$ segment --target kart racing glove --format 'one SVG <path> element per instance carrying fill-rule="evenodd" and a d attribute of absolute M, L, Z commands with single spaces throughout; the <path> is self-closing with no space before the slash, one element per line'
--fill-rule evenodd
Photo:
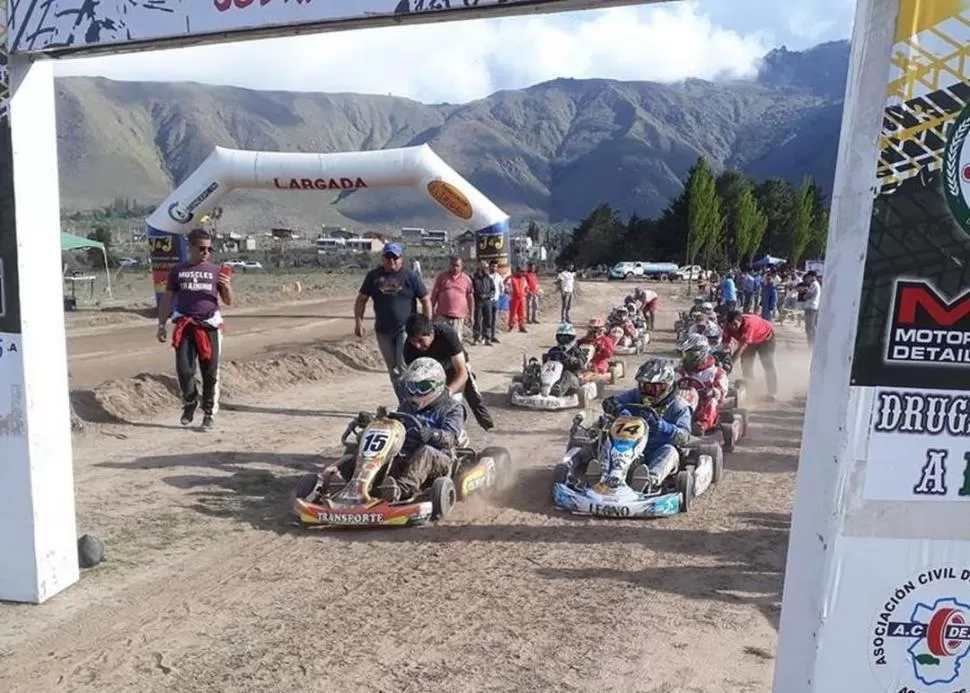
<path fill-rule="evenodd" d="M 616 415 L 622 407 L 619 404 L 614 396 L 606 397 L 602 402 L 601 407 L 604 413 L 610 415 Z"/>
<path fill-rule="evenodd" d="M 416 430 L 416 437 L 424 444 L 439 449 L 444 449 L 454 447 L 457 443 L 457 438 L 452 432 L 435 429 L 425 426 Z"/>

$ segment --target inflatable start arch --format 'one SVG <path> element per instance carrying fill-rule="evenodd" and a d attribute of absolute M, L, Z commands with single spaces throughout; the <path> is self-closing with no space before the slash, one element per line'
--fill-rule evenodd
<path fill-rule="evenodd" d="M 477 256 L 482 259 L 497 259 L 502 267 L 508 264 L 509 216 L 450 167 L 426 145 L 386 150 L 340 153 L 288 153 L 235 150 L 218 147 L 147 219 L 147 234 L 151 250 L 151 263 L 157 299 L 163 291 L 168 270 L 187 256 L 186 234 L 231 191 L 238 188 L 317 192 L 337 192 L 373 188 L 417 187 L 425 190 L 432 200 L 476 233 Z"/>

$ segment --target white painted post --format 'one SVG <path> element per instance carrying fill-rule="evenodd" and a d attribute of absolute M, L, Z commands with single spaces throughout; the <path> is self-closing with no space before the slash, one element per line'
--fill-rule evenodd
<path fill-rule="evenodd" d="M 40 604 L 76 582 L 79 578 L 66 347 L 60 269 L 60 221 L 53 70 L 52 61 L 33 62 L 24 56 L 9 57 L 9 110 L 0 114 L 0 258 L 3 262 L 4 313 L 0 319 L 0 338 L 3 350 L 0 360 L 0 600 Z"/>

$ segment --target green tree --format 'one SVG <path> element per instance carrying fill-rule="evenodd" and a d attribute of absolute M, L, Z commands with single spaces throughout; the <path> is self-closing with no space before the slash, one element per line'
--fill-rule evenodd
<path fill-rule="evenodd" d="M 826 250 L 829 222 L 829 203 L 824 193 L 818 184 L 812 181 L 811 187 L 813 214 L 813 227 L 812 240 L 809 245 L 807 258 L 824 259 Z"/>
<path fill-rule="evenodd" d="M 104 256 L 107 253 L 110 266 L 115 266 L 116 262 L 111 257 L 110 253 L 113 241 L 110 229 L 102 225 L 98 225 L 93 228 L 92 232 L 88 233 L 86 237 L 90 240 L 96 241 L 104 245 L 105 254 L 100 249 L 87 249 L 87 256 L 88 260 L 95 268 L 104 269 Z"/>
<path fill-rule="evenodd" d="M 686 186 L 688 193 L 688 263 L 693 264 L 698 256 L 710 258 L 715 250 L 722 227 L 721 208 L 714 177 L 706 158 L 702 156 L 691 170 Z"/>
<path fill-rule="evenodd" d="M 717 177 L 715 186 L 720 199 L 723 218 L 723 229 L 720 246 L 723 257 L 730 262 L 741 255 L 737 246 L 739 206 L 742 194 L 752 186 L 747 177 L 739 171 L 730 169 L 723 172 Z"/>
<path fill-rule="evenodd" d="M 785 180 L 776 178 L 764 181 L 755 187 L 755 196 L 768 221 L 767 229 L 760 250 L 772 254 L 782 256 L 790 250 L 795 204 L 795 192 L 790 183 Z"/>
<path fill-rule="evenodd" d="M 532 240 L 536 244 L 540 242 L 541 230 L 538 224 L 533 220 L 531 220 L 528 225 L 526 236 Z"/>
<path fill-rule="evenodd" d="M 807 175 L 797 193 L 795 204 L 790 242 L 790 253 L 788 260 L 792 266 L 797 266 L 804 257 L 805 253 L 817 235 L 817 221 L 815 217 L 814 197 L 813 188 L 814 182 Z"/>
<path fill-rule="evenodd" d="M 767 216 L 760 207 L 755 197 L 752 185 L 747 182 L 739 195 L 733 217 L 733 228 L 735 240 L 739 260 L 745 263 L 750 263 L 760 247 L 768 224 Z"/>
<path fill-rule="evenodd" d="M 599 206 L 573 230 L 572 236 L 557 259 L 557 263 L 575 262 L 578 267 L 585 267 L 600 264 L 610 264 L 621 251 L 626 237 L 627 228 L 611 205 L 603 203 Z"/>

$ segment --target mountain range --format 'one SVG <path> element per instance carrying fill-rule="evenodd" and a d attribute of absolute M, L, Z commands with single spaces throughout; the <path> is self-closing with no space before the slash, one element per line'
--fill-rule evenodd
<path fill-rule="evenodd" d="M 755 178 L 782 177 L 797 183 L 808 173 L 829 189 L 834 173 L 849 52 L 847 41 L 822 44 L 801 53 L 778 48 L 765 56 L 755 80 L 714 82 L 692 79 L 673 84 L 592 79 L 557 79 L 520 90 L 501 91 L 471 103 L 426 105 L 409 99 L 375 95 L 272 92 L 192 83 L 123 82 L 84 77 L 59 78 L 56 87 L 62 209 L 66 212 L 96 209 L 122 196 L 146 204 L 160 203 L 217 145 L 242 149 L 306 152 L 356 151 L 426 144 L 510 215 L 516 227 L 531 220 L 547 223 L 572 223 L 584 217 L 600 202 L 609 202 L 625 214 L 656 215 L 682 188 L 683 177 L 701 153 L 718 169 L 734 167 Z M 327 192 L 234 191 L 224 202 L 223 225 L 250 233 L 276 226 L 314 230 L 322 223 L 360 228 L 396 228 L 406 224 L 456 229 L 459 225 L 416 190 L 360 190 L 339 197 Z"/>

